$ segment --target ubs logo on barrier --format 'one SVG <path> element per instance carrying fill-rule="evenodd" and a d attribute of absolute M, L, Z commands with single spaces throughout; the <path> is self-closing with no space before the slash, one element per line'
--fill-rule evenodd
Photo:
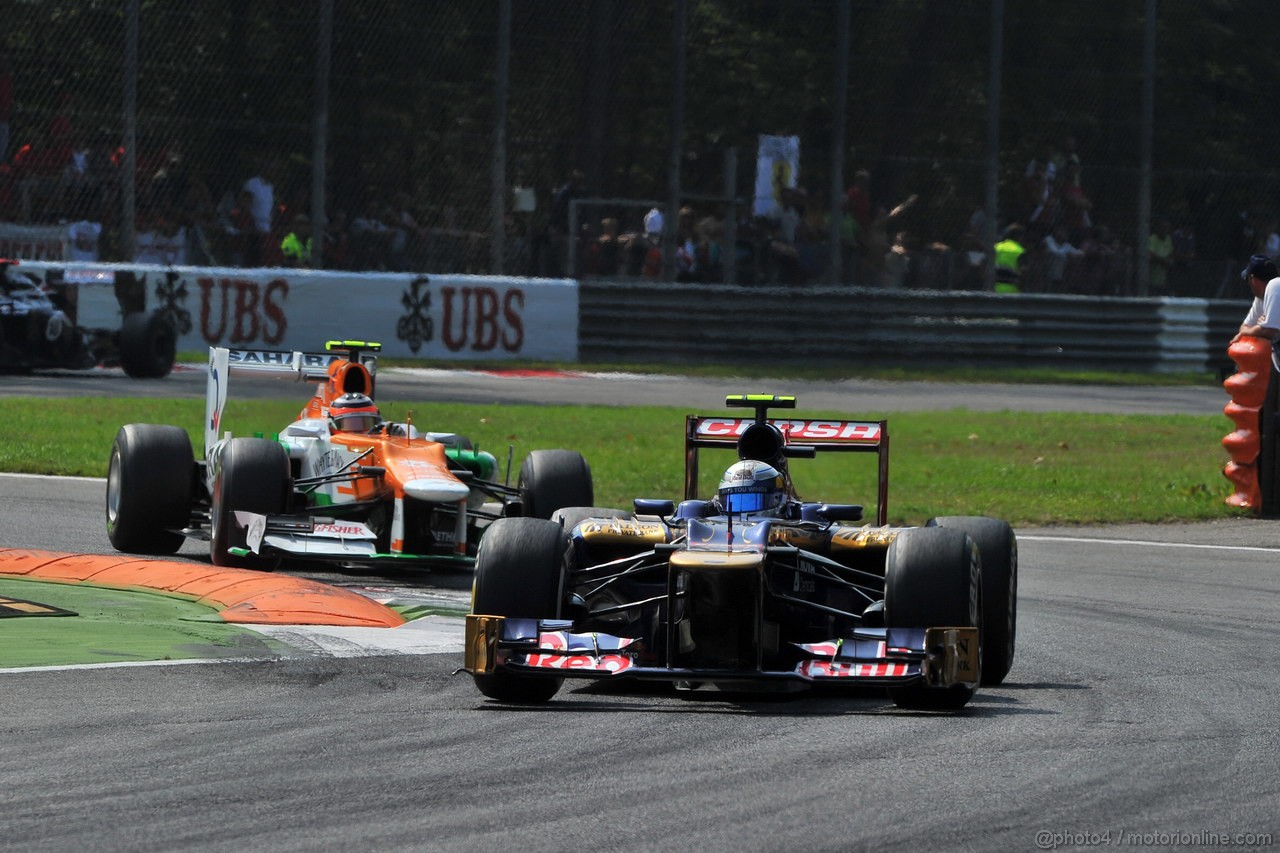
<path fill-rule="evenodd" d="M 402 294 L 401 303 L 409 313 L 397 321 L 397 338 L 407 343 L 413 353 L 417 353 L 424 342 L 429 342 L 433 339 L 434 325 L 430 312 L 431 308 L 431 293 L 427 288 L 430 279 L 424 275 L 412 280 L 409 289 Z"/>
<path fill-rule="evenodd" d="M 246 279 L 219 278 L 199 278 L 200 296 L 200 333 L 208 343 L 229 343 L 236 344 L 260 341 L 269 344 L 278 344 L 285 336 L 288 324 L 283 303 L 288 299 L 289 285 L 284 279 L 275 279 L 263 285 Z"/>
<path fill-rule="evenodd" d="M 188 293 L 185 282 L 179 274 L 171 270 L 165 273 L 164 280 L 156 284 L 155 295 L 159 303 L 158 309 L 168 313 L 173 318 L 179 336 L 188 334 L 192 328 L 192 319 L 190 313 L 186 308 L 186 302 Z"/>
<path fill-rule="evenodd" d="M 441 316 L 441 342 L 449 352 L 471 351 L 486 352 L 498 349 L 514 353 L 520 351 L 524 341 L 523 312 L 525 305 L 525 292 L 517 287 L 503 289 L 482 285 L 462 286 L 442 285 L 437 291 Z M 413 280 L 401 300 L 408 313 L 397 322 L 397 337 L 408 344 L 415 354 L 423 343 L 433 341 L 435 328 L 429 277 L 422 276 Z"/>

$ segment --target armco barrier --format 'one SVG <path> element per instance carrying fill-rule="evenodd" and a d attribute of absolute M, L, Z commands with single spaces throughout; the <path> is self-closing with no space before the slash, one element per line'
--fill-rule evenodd
<path fill-rule="evenodd" d="M 997 367 L 1016 366 L 1130 370 L 1146 372 L 1220 371 L 1229 364 L 1224 351 L 1247 309 L 1247 301 L 1220 302 L 1197 299 L 1115 298 L 1036 294 L 1006 295 L 993 293 L 821 287 L 794 288 L 687 284 L 583 281 L 580 297 L 580 358 L 584 361 L 741 361 L 788 363 L 887 363 L 922 362 Z"/>
<path fill-rule="evenodd" d="M 78 285 L 81 325 L 112 327 L 126 310 L 168 308 L 179 323 L 179 349 L 197 352 L 210 345 L 273 349 L 309 349 L 331 338 L 361 338 L 382 341 L 385 355 L 454 360 L 541 360 L 603 362 L 737 362 L 881 364 L 919 363 L 1133 370 L 1141 372 L 1230 371 L 1225 349 L 1247 310 L 1247 300 L 1159 299 L 814 286 L 781 287 L 410 274 L 28 262 L 23 265 L 53 280 L 68 271 L 111 271 L 115 283 Z"/>

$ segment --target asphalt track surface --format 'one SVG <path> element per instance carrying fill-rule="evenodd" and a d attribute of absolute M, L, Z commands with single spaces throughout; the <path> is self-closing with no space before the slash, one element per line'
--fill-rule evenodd
<path fill-rule="evenodd" d="M 536 372 L 509 371 L 497 366 L 492 370 L 461 371 L 387 367 L 377 372 L 378 399 L 493 404 L 639 405 L 689 407 L 692 412 L 722 410 L 725 394 L 768 393 L 795 395 L 800 408 L 816 411 L 840 411 L 852 416 L 874 416 L 895 411 L 945 410 L 1116 413 L 1121 414 L 1221 414 L 1228 397 L 1220 386 L 1143 387 L 914 382 L 851 379 L 837 381 L 713 378 L 616 373 Z M 50 372 L 32 375 L 0 375 L 0 396 L 93 396 L 204 397 L 205 373 L 201 366 L 181 365 L 177 371 L 161 380 L 131 380 L 118 370 Z M 256 397 L 278 396 L 290 386 L 279 379 L 237 378 L 232 386 L 235 396 Z M 311 391 L 301 382 L 296 394 L 301 404 Z"/>
<path fill-rule="evenodd" d="M 1215 524 L 1019 530 L 1021 571 L 1018 656 L 1005 686 L 983 690 L 965 712 L 956 716 L 902 713 L 876 693 L 772 698 L 568 687 L 547 707 L 510 709 L 486 703 L 462 674 L 457 652 L 340 657 L 323 653 L 203 664 L 0 672 L 0 850 L 670 850 L 1011 850 L 1202 846 L 1208 834 L 1271 847 L 1280 835 L 1280 778 L 1275 765 L 1280 717 L 1273 695 L 1280 667 L 1271 651 L 1280 623 L 1280 526 L 1242 518 Z M 102 481 L 0 477 L 0 546 L 108 554 L 102 523 Z M 459 595 L 464 577 L 332 577 L 342 585 L 397 584 Z M 184 558 L 206 560 L 197 546 L 186 547 Z"/>

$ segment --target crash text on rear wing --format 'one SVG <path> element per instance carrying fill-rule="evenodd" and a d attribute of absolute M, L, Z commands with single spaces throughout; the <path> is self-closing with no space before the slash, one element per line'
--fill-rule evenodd
<path fill-rule="evenodd" d="M 288 381 L 326 382 L 330 377 L 330 367 L 334 362 L 356 360 L 367 370 L 370 382 L 376 374 L 376 357 L 368 352 L 380 350 L 380 345 L 351 341 L 328 342 L 329 352 L 313 353 L 298 351 L 284 351 L 233 349 L 222 347 L 210 347 L 206 392 L 205 443 L 206 455 L 219 437 L 222 415 L 228 398 L 229 380 L 232 376 L 272 377 Z"/>
<path fill-rule="evenodd" d="M 877 524 L 887 524 L 888 459 L 888 421 L 876 421 L 778 418 L 766 420 L 780 431 L 788 445 L 803 445 L 817 452 L 863 452 L 876 453 L 878 458 L 878 483 Z M 685 499 L 693 497 L 697 487 L 698 467 L 698 450 L 704 448 L 734 448 L 749 426 L 760 421 L 751 417 L 740 417 L 688 415 L 686 419 L 685 440 L 686 466 Z"/>
<path fill-rule="evenodd" d="M 887 439 L 886 421 L 768 419 L 769 423 L 779 428 L 789 443 L 809 445 L 825 450 L 874 451 Z M 687 419 L 687 434 L 691 443 L 703 446 L 733 445 L 755 419 L 748 417 L 744 418 L 690 415 Z"/>

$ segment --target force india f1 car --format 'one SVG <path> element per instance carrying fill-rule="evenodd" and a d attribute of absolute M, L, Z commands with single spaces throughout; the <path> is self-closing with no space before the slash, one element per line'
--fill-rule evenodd
<path fill-rule="evenodd" d="M 730 396 L 727 405 L 755 408 L 755 418 L 686 417 L 684 501 L 635 500 L 633 512 L 586 507 L 561 509 L 550 521 L 530 518 L 501 519 L 486 532 L 475 567 L 472 615 L 467 615 L 465 665 L 483 695 L 505 702 L 539 702 L 551 699 L 565 678 L 666 681 L 679 688 L 796 689 L 815 684 L 883 686 L 898 707 L 950 711 L 966 705 L 980 684 L 1001 684 L 1014 660 L 1017 564 L 1016 540 L 1008 523 L 985 517 L 937 517 L 921 528 L 887 525 L 888 422 L 770 420 L 768 408 L 794 408 L 794 397 Z M 862 506 L 798 501 L 791 483 L 786 460 L 823 451 L 870 452 L 879 458 L 877 524 L 861 526 Z M 715 500 L 697 500 L 699 450 L 735 447 L 740 461 L 729 469 Z"/>
<path fill-rule="evenodd" d="M 186 429 L 175 426 L 129 423 L 118 430 L 110 456 L 106 498 L 106 524 L 110 542 L 120 552 L 174 554 L 187 537 L 209 541 L 212 562 L 224 566 L 267 569 L 283 558 L 357 566 L 378 564 L 471 566 L 483 525 L 501 516 L 530 515 L 546 519 L 559 507 L 593 501 L 590 467 L 579 453 L 563 450 L 534 450 L 524 459 L 516 488 L 495 479 L 497 463 L 493 455 L 475 448 L 466 437 L 448 433 L 423 433 L 410 423 L 383 422 L 373 402 L 377 344 L 334 341 L 326 354 L 211 349 L 207 385 L 204 461 L 196 461 Z M 273 438 L 219 436 L 230 376 L 270 376 L 321 383 L 294 422 Z"/>

